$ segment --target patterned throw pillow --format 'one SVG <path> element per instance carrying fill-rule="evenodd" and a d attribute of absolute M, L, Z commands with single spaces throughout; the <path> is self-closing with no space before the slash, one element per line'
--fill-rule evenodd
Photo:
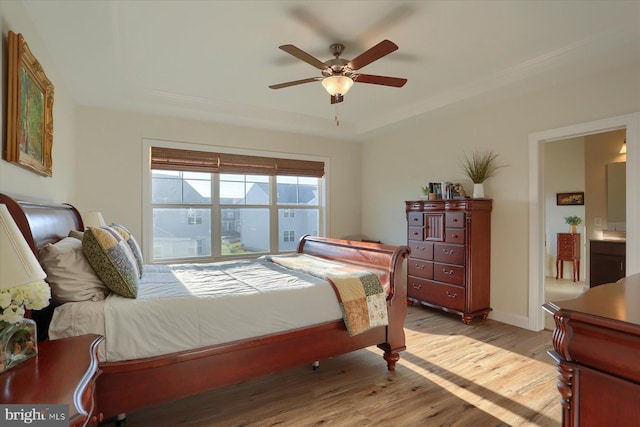
<path fill-rule="evenodd" d="M 143 271 L 143 259 L 140 247 L 137 242 L 133 236 L 126 227 L 118 224 L 112 223 L 110 227 L 117 231 L 125 242 L 128 244 L 134 257 L 135 258 L 139 273 L 139 277 L 142 277 Z"/>
<path fill-rule="evenodd" d="M 135 261 L 127 244 L 113 228 L 104 226 L 99 228 L 89 227 L 84 234 L 82 244 L 83 253 L 96 273 L 108 288 L 122 296 L 132 298 L 137 297 L 139 275 Z"/>

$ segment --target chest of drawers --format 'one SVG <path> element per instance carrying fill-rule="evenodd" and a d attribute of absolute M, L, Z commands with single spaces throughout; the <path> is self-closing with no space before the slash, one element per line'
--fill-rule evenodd
<path fill-rule="evenodd" d="M 464 323 L 469 324 L 474 317 L 486 318 L 490 310 L 490 247 L 492 199 L 460 199 L 462 200 L 405 201 L 408 226 L 408 245 L 412 249 L 407 268 L 407 292 L 410 303 L 418 302 L 424 305 L 461 315 Z"/>
<path fill-rule="evenodd" d="M 556 279 L 563 278 L 564 268 L 563 261 L 571 261 L 573 264 L 573 282 L 580 281 L 580 234 L 574 233 L 557 233 L 557 247 L 556 270 Z"/>

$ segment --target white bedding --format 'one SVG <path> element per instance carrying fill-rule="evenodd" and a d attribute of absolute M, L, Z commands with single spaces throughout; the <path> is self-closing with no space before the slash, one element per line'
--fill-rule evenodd
<path fill-rule="evenodd" d="M 105 341 L 99 350 L 100 361 L 116 361 L 148 357 L 288 330 L 343 318 L 334 290 L 328 282 L 305 274 L 292 271 L 266 260 L 243 260 L 209 264 L 159 265 L 146 265 L 139 287 L 137 300 L 110 294 L 104 301 L 67 303 L 56 308 L 48 335 L 53 339 L 88 333 L 105 335 Z"/>

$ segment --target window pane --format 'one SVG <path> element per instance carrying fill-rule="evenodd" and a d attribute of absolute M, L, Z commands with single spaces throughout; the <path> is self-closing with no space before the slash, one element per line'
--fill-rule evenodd
<path fill-rule="evenodd" d="M 153 253 L 156 260 L 179 258 L 202 257 L 211 255 L 211 209 L 165 208 L 153 208 Z"/>
<path fill-rule="evenodd" d="M 279 177 L 277 179 L 277 200 L 278 204 L 295 204 L 318 205 L 318 178 L 292 177 Z"/>
<path fill-rule="evenodd" d="M 182 199 L 182 178 L 153 178 L 152 180 L 152 202 L 162 204 L 177 203 L 181 203 Z"/>
<path fill-rule="evenodd" d="M 269 177 L 261 175 L 253 175 L 221 174 L 220 189 L 220 204 L 240 204 L 265 205 L 269 205 Z"/>
<path fill-rule="evenodd" d="M 165 171 L 154 170 L 152 176 L 152 203 L 159 204 L 209 204 L 211 201 L 211 174 L 207 173 L 191 172 Z"/>
<path fill-rule="evenodd" d="M 209 177 L 207 180 L 185 179 L 183 182 L 183 203 L 188 204 L 194 203 L 195 204 L 210 204 L 211 200 L 211 182 Z"/>
<path fill-rule="evenodd" d="M 295 250 L 298 244 L 298 240 L 303 236 L 307 234 L 318 236 L 319 224 L 319 209 L 279 209 L 279 234 L 279 251 L 288 251 Z"/>
<path fill-rule="evenodd" d="M 269 227 L 269 209 L 261 208 L 223 208 L 221 211 L 221 227 L 222 231 L 221 244 L 221 249 L 222 255 L 245 253 L 260 253 L 269 252 L 269 242 L 270 238 Z"/>

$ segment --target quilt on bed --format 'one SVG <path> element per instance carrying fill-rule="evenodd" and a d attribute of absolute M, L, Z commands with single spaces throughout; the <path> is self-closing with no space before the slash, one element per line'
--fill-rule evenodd
<path fill-rule="evenodd" d="M 355 335 L 376 327 L 388 325 L 388 317 L 386 303 L 386 294 L 378 276 L 372 272 L 353 266 L 304 254 L 280 256 L 268 256 L 273 262 L 293 270 L 306 273 L 329 281 L 336 291 L 345 324 L 350 335 Z"/>

